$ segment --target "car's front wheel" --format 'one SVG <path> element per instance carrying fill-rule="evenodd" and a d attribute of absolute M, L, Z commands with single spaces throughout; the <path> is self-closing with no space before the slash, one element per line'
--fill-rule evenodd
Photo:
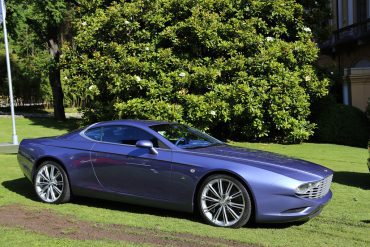
<path fill-rule="evenodd" d="M 213 175 L 207 178 L 203 183 L 199 191 L 198 198 L 199 209 L 202 216 L 208 223 L 215 226 L 236 228 L 241 227 L 247 223 L 250 218 L 252 209 L 252 203 L 247 189 L 236 179 L 227 175 L 220 174 L 218 175 Z"/>
<path fill-rule="evenodd" d="M 56 204 L 63 203 L 69 201 L 70 197 L 70 190 L 68 178 L 66 173 L 63 168 L 57 163 L 53 161 L 44 161 L 38 168 L 34 180 L 34 185 L 35 191 L 38 196 L 43 202 Z"/>

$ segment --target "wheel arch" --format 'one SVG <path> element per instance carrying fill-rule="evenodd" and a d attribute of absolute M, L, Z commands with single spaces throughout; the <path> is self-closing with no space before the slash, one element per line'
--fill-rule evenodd
<path fill-rule="evenodd" d="M 63 168 L 65 172 L 68 177 L 69 182 L 70 180 L 69 175 L 65 165 L 61 160 L 55 157 L 51 156 L 44 156 L 35 161 L 32 172 L 32 184 L 34 181 L 34 177 L 38 168 L 43 162 L 48 161 L 52 161 L 57 163 Z"/>
<path fill-rule="evenodd" d="M 251 198 L 252 209 L 251 216 L 251 220 L 253 221 L 255 220 L 256 212 L 256 202 L 255 197 L 252 190 L 251 190 L 250 186 L 247 181 L 245 181 L 242 177 L 235 173 L 231 171 L 227 170 L 215 170 L 210 172 L 209 172 L 201 177 L 196 186 L 195 190 L 193 194 L 193 211 L 197 211 L 198 209 L 198 194 L 201 187 L 204 181 L 209 177 L 213 175 L 227 175 L 232 177 L 238 180 L 245 187 L 249 194 Z"/>

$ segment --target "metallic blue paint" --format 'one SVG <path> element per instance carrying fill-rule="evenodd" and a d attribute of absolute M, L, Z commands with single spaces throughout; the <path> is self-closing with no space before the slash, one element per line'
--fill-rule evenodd
<path fill-rule="evenodd" d="M 196 190 L 201 180 L 212 173 L 226 173 L 239 179 L 248 189 L 253 199 L 255 211 L 255 218 L 257 222 L 284 222 L 308 219 L 319 214 L 323 207 L 332 197 L 331 191 L 321 198 L 315 199 L 307 199 L 296 195 L 295 189 L 303 183 L 318 181 L 330 176 L 333 172 L 329 169 L 319 165 L 304 161 L 266 152 L 223 145 L 190 149 L 181 149 L 149 127 L 160 124 L 166 124 L 166 122 L 133 120 L 120 120 L 98 123 L 81 130 L 58 137 L 31 139 L 24 139 L 19 146 L 18 160 L 21 168 L 26 177 L 32 181 L 36 167 L 42 160 L 51 159 L 58 161 L 65 169 L 69 177 L 71 188 L 73 194 L 114 200 L 156 207 L 160 207 L 190 212 L 194 211 L 194 201 Z M 153 154 L 148 148 L 96 141 L 83 136 L 86 129 L 111 125 L 125 125 L 137 127 L 149 133 L 165 144 L 169 148 L 156 148 L 159 154 Z"/>

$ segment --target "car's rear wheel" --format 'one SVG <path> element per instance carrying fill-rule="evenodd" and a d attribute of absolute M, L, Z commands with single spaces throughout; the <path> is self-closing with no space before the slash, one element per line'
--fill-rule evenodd
<path fill-rule="evenodd" d="M 241 227 L 247 223 L 250 218 L 252 209 L 252 203 L 247 189 L 235 178 L 227 175 L 220 174 L 218 175 L 213 175 L 207 178 L 203 183 L 199 191 L 198 198 L 199 209 L 202 216 L 209 224 L 221 227 L 231 227 L 236 228 Z"/>
<path fill-rule="evenodd" d="M 63 168 L 57 162 L 51 161 L 44 161 L 38 168 L 34 180 L 34 185 L 35 191 L 39 198 L 44 202 L 48 203 L 57 204 L 66 202 L 70 200 L 70 190 L 68 178 L 66 173 Z"/>

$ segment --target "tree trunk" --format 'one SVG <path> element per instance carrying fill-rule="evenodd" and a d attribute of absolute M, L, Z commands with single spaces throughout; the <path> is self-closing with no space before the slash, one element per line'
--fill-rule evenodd
<path fill-rule="evenodd" d="M 58 46 L 54 39 L 50 39 L 49 42 L 49 47 L 51 56 L 52 54 L 53 60 L 51 67 L 50 65 L 49 72 L 49 80 L 51 88 L 52 88 L 53 100 L 54 116 L 56 120 L 66 120 L 64 106 L 63 102 L 64 96 L 61 83 L 59 63 L 60 53 L 59 47 Z"/>

